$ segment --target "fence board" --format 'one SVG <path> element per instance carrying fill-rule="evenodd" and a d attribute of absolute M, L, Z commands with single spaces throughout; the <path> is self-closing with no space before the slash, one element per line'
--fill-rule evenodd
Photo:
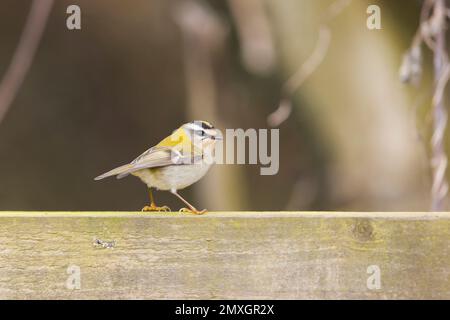
<path fill-rule="evenodd" d="M 0 298 L 30 299 L 145 298 L 171 299 L 182 298 L 222 299 L 235 298 L 315 299 L 320 298 L 425 298 L 438 299 L 450 299 L 450 213 L 332 213 L 272 212 L 212 213 L 202 216 L 183 215 L 176 213 L 162 214 L 122 212 L 0 212 Z M 380 269 L 381 289 L 367 287 L 369 265 Z M 80 289 L 73 289 L 77 283 L 66 279 L 76 279 L 76 275 L 70 275 L 80 267 Z"/>

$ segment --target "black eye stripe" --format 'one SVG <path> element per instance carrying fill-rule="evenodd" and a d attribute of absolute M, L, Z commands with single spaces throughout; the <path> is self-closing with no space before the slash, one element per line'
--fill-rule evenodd
<path fill-rule="evenodd" d="M 200 120 L 198 120 L 190 122 L 190 125 L 197 126 L 200 128 L 207 129 L 214 129 L 214 125 L 213 127 L 209 122 Z"/>
<path fill-rule="evenodd" d="M 206 134 L 204 130 L 195 130 L 194 133 L 198 135 L 203 136 Z"/>
<path fill-rule="evenodd" d="M 202 121 L 201 123 L 201 127 L 204 129 L 213 129 L 213 126 L 206 122 Z"/>

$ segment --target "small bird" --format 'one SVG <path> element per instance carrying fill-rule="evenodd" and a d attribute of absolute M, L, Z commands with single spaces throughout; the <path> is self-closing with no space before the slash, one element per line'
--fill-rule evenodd
<path fill-rule="evenodd" d="M 219 130 L 215 129 L 211 124 L 206 121 L 194 121 L 182 125 L 169 136 L 164 139 L 155 146 L 147 150 L 130 163 L 119 167 L 105 173 L 95 178 L 95 180 L 100 180 L 111 176 L 115 176 L 119 179 L 131 174 L 141 179 L 147 186 L 149 190 L 150 205 L 143 208 L 142 211 L 171 211 L 167 206 L 160 207 L 155 204 L 152 192 L 152 188 L 169 191 L 180 199 L 188 207 L 180 209 L 180 212 L 186 212 L 196 214 L 204 214 L 206 210 L 200 211 L 179 195 L 178 190 L 186 188 L 199 180 L 205 175 L 212 165 L 212 161 L 205 161 L 211 159 L 217 140 L 223 140 Z"/>

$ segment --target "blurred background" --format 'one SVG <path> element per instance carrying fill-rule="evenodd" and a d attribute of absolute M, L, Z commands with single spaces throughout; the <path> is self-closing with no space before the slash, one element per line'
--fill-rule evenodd
<path fill-rule="evenodd" d="M 318 41 L 325 13 L 334 0 L 230 0 L 226 1 L 122 0 L 59 0 L 54 3 L 33 61 L 24 81 L 0 124 L 0 210 L 138 210 L 148 203 L 146 187 L 135 177 L 94 181 L 94 177 L 117 166 L 128 162 L 159 141 L 184 122 L 199 119 L 208 120 L 219 128 L 269 128 L 270 116 L 279 106 L 288 79 L 310 58 Z M 399 70 L 404 52 L 409 48 L 419 23 L 421 1 L 401 0 L 354 0 L 343 6 L 339 13 L 326 21 L 330 37 L 322 62 L 293 93 L 291 113 L 287 107 L 275 114 L 286 120 L 275 124 L 280 130 L 280 170 L 276 176 L 261 176 L 257 165 L 216 165 L 200 183 L 180 192 L 197 207 L 212 210 L 327 210 L 402 211 L 429 210 L 431 184 L 429 162 L 431 79 L 430 68 L 431 54 L 426 56 L 424 80 L 419 88 L 404 86 L 399 80 Z M 4 9 L 0 14 L 0 76 L 6 72 L 18 43 L 30 9 L 31 1 L 1 0 Z M 381 6 L 382 30 L 370 30 L 366 27 L 367 7 L 373 4 Z M 67 6 L 75 4 L 81 7 L 81 30 L 66 29 Z M 156 202 L 177 209 L 183 205 L 168 192 L 155 192 Z"/>

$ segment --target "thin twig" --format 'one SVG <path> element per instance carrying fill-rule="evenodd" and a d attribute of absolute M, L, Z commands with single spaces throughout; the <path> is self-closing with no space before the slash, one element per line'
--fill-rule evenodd
<path fill-rule="evenodd" d="M 19 43 L 13 56 L 10 64 L 0 84 L 0 122 L 3 120 L 23 81 L 31 65 L 36 51 L 44 30 L 54 0 L 33 0 L 28 17 L 21 36 Z"/>
<path fill-rule="evenodd" d="M 350 4 L 352 0 L 335 0 L 327 9 L 323 15 L 322 22 L 319 28 L 319 33 L 318 40 L 312 53 L 309 57 L 291 77 L 287 80 L 282 89 L 282 98 L 277 109 L 266 118 L 270 127 L 277 127 L 279 126 L 288 119 L 292 111 L 292 105 L 291 101 L 292 97 L 295 93 L 303 84 L 317 69 L 323 61 L 328 51 L 331 40 L 331 31 L 328 25 L 329 21 L 337 16 Z"/>
<path fill-rule="evenodd" d="M 313 52 L 310 56 L 305 62 L 298 70 L 295 74 L 290 77 L 285 84 L 283 89 L 284 93 L 290 96 L 303 84 L 318 67 L 321 64 L 325 57 L 329 47 L 331 39 L 331 33 L 330 29 L 326 25 L 322 25 L 319 30 L 318 40 Z"/>

